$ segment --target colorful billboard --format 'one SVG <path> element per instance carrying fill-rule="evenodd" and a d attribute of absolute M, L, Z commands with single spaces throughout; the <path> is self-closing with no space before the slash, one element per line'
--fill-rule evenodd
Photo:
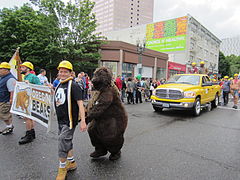
<path fill-rule="evenodd" d="M 147 48 L 161 52 L 180 51 L 182 51 L 186 49 L 186 40 L 187 24 L 188 16 L 178 18 L 174 19 L 155 23 L 151 24 L 148 24 L 146 28 L 146 46 Z"/>

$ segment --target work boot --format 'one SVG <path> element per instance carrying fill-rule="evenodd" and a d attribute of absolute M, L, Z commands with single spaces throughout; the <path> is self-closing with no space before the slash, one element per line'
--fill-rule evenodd
<path fill-rule="evenodd" d="M 121 156 L 121 151 L 119 151 L 119 152 L 115 154 L 111 154 L 109 157 L 109 160 L 113 161 L 119 159 Z"/>
<path fill-rule="evenodd" d="M 32 129 L 30 131 L 32 135 L 33 139 L 35 139 L 36 138 L 35 131 L 36 130 Z M 26 135 L 20 138 L 22 139 L 26 137 L 27 133 L 26 134 Z"/>
<path fill-rule="evenodd" d="M 33 137 L 31 131 L 26 131 L 26 135 L 22 138 L 21 139 L 19 142 L 19 145 L 21 145 L 29 143 L 33 141 Z"/>
<path fill-rule="evenodd" d="M 67 161 L 66 167 L 67 171 L 72 171 L 76 169 L 77 169 L 77 164 L 74 160 L 73 162 Z"/>
<path fill-rule="evenodd" d="M 90 154 L 90 157 L 95 158 L 102 157 L 100 156 L 105 156 L 107 153 L 107 151 L 98 151 L 96 150 Z"/>
<path fill-rule="evenodd" d="M 67 168 L 66 167 L 64 168 L 60 168 L 58 169 L 58 173 L 56 179 L 57 180 L 65 180 L 65 179 L 67 175 Z"/>

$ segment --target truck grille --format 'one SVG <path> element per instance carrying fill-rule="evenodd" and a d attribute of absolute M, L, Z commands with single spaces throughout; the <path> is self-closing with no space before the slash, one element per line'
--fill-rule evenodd
<path fill-rule="evenodd" d="M 181 91 L 180 90 L 170 89 L 157 89 L 156 91 L 156 95 L 158 98 L 167 99 L 175 99 L 173 100 L 182 99 L 183 97 L 183 95 Z"/>

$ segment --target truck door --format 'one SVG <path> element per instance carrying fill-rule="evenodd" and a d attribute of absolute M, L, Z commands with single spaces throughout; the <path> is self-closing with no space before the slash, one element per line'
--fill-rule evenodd
<path fill-rule="evenodd" d="M 211 83 L 210 82 L 210 79 L 208 82 L 208 80 L 205 75 L 204 77 L 203 75 L 202 80 L 202 85 L 203 85 L 205 86 L 202 86 L 203 90 L 203 99 L 202 103 L 204 104 L 210 101 L 211 95 L 211 88 L 210 84 L 208 85 L 205 84 Z"/>

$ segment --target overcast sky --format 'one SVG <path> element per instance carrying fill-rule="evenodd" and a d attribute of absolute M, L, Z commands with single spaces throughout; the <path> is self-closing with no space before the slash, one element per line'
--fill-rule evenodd
<path fill-rule="evenodd" d="M 184 16 L 188 14 L 192 15 L 196 19 L 201 23 L 215 35 L 220 39 L 240 35 L 240 0 L 154 0 L 155 4 L 154 5 L 154 22 L 170 19 L 172 18 Z M 23 4 L 29 0 L 0 0 L 0 8 L 7 7 L 13 7 L 14 5 L 18 6 Z"/>

